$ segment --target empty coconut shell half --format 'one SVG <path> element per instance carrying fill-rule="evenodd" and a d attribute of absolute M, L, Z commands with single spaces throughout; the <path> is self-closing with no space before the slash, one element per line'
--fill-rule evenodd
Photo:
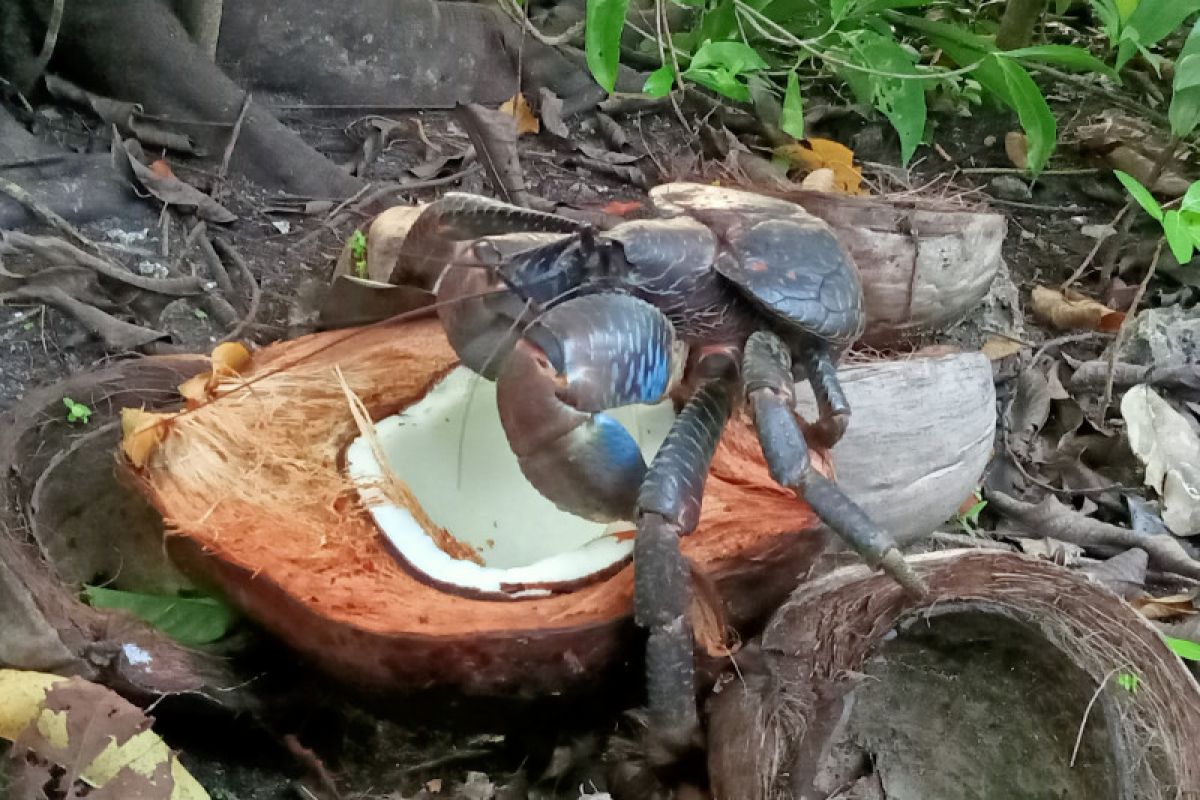
<path fill-rule="evenodd" d="M 559 512 L 525 483 L 499 427 L 491 385 L 460 368 L 439 324 L 431 319 L 318 334 L 264 348 L 248 363 L 189 381 L 187 410 L 159 417 L 128 415 L 125 463 L 167 524 L 169 552 L 188 572 L 214 585 L 260 624 L 328 671 L 364 688 L 401 690 L 446 685 L 470 693 L 536 693 L 570 688 L 629 658 L 632 595 L 631 524 L 599 525 Z M 809 508 L 770 479 L 752 428 L 744 418 L 732 420 L 711 466 L 699 528 L 683 541 L 683 551 L 704 587 L 693 611 L 701 646 L 719 650 L 727 624 L 736 627 L 767 613 L 796 585 L 825 545 L 824 530 Z M 623 421 L 651 453 L 673 419 L 670 406 L 626 408 Z M 827 454 L 816 451 L 816 468 L 830 472 Z"/>

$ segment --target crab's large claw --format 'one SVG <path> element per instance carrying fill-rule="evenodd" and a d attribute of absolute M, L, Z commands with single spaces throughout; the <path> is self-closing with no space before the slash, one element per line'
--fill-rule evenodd
<path fill-rule="evenodd" d="M 674 335 L 668 320 L 654 306 L 627 295 L 604 294 L 585 296 L 564 302 L 541 315 L 515 346 L 497 380 L 497 398 L 501 421 L 525 476 L 536 489 L 564 510 L 597 521 L 633 520 L 638 492 L 647 470 L 638 442 L 613 418 L 600 412 L 623 405 L 657 402 L 665 396 L 672 376 Z"/>

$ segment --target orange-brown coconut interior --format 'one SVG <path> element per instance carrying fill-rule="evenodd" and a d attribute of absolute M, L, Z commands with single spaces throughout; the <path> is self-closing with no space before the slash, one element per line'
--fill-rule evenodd
<path fill-rule="evenodd" d="M 216 400 L 171 419 L 166 436 L 139 475 L 144 490 L 163 515 L 171 533 L 189 538 L 213 557 L 270 582 L 319 615 L 372 633 L 436 637 L 586 626 L 625 617 L 631 610 L 633 566 L 572 592 L 544 598 L 512 601 L 477 600 L 451 595 L 418 580 L 388 553 L 372 521 L 339 468 L 340 452 L 357 433 L 337 371 L 377 420 L 418 401 L 457 361 L 436 320 L 429 320 L 314 335 L 269 347 L 257 353 L 244 375 L 222 381 Z M 717 451 L 707 483 L 700 528 L 684 540 L 683 552 L 701 572 L 718 577 L 724 569 L 742 573 L 761 555 L 777 549 L 777 537 L 820 527 L 811 510 L 770 479 L 753 431 L 743 416 L 732 421 Z M 818 454 L 818 469 L 829 472 L 829 462 Z"/>

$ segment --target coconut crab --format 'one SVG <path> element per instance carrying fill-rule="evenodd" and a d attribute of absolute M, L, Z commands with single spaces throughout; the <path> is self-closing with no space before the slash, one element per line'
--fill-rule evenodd
<path fill-rule="evenodd" d="M 466 367 L 495 382 L 501 424 L 526 480 L 559 508 L 595 521 L 634 521 L 635 621 L 648 631 L 647 668 L 651 730 L 673 750 L 695 742 L 699 728 L 694 689 L 693 635 L 687 617 L 690 574 L 678 542 L 698 524 L 705 476 L 724 425 L 742 400 L 749 404 L 771 477 L 806 501 L 822 520 L 865 558 L 915 593 L 924 589 L 888 535 L 830 481 L 810 467 L 805 435 L 794 411 L 794 380 L 809 379 L 818 401 L 819 417 L 807 434 L 832 447 L 845 431 L 851 412 L 834 370 L 839 357 L 863 330 L 862 290 L 854 263 L 827 225 L 793 203 L 740 191 L 690 184 L 667 184 L 650 192 L 657 216 L 599 231 L 584 223 L 468 194 L 450 193 L 426 207 L 415 220 L 401 248 L 391 282 L 433 289 L 446 335 Z M 648 467 L 634 439 L 606 411 L 626 405 L 657 402 L 669 394 L 682 406 L 664 442 Z M 446 268 L 463 241 L 468 269 Z"/>

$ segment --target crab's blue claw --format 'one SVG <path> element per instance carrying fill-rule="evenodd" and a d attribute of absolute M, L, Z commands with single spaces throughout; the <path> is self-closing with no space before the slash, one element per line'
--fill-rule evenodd
<path fill-rule="evenodd" d="M 537 490 L 565 511 L 599 521 L 632 520 L 646 465 L 636 440 L 615 420 L 601 411 L 625 405 L 657 402 L 665 396 L 673 374 L 674 332 L 666 317 L 650 304 L 627 295 L 588 295 L 562 303 L 542 315 L 515 346 L 497 380 L 497 398 L 501 422 L 525 476 Z"/>

